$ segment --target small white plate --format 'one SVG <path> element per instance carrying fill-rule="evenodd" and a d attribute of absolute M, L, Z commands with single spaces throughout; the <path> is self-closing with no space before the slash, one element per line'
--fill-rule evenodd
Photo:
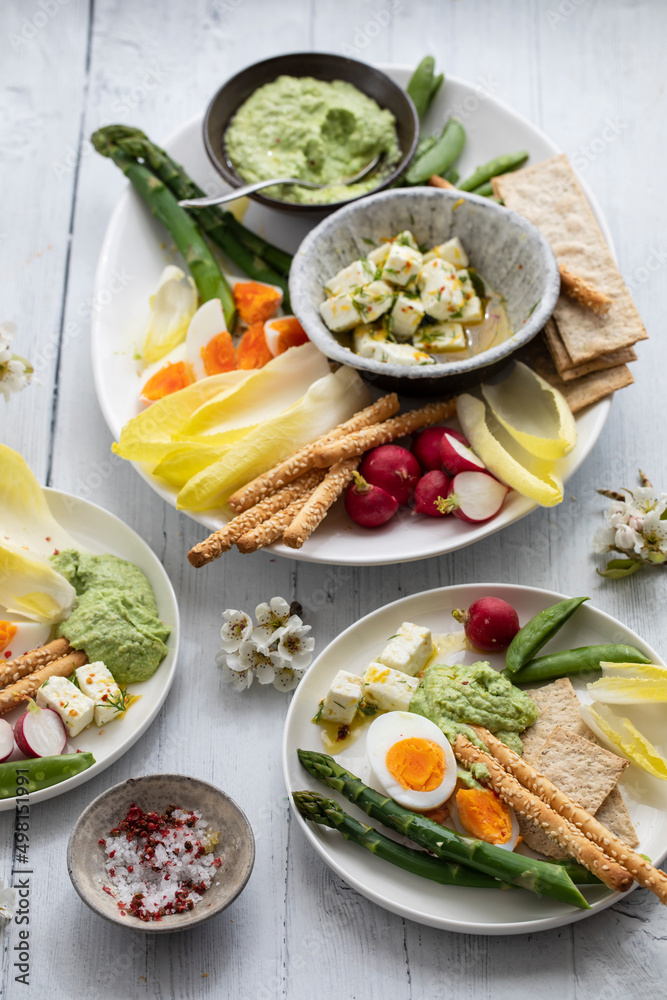
<path fill-rule="evenodd" d="M 530 933 L 582 920 L 624 898 L 603 886 L 584 886 L 580 889 L 592 908 L 585 911 L 522 891 L 511 892 L 442 886 L 401 870 L 345 840 L 337 831 L 307 822 L 294 810 L 304 834 L 329 866 L 351 886 L 386 909 L 416 921 L 452 931 L 490 935 Z M 534 588 L 500 584 L 478 584 L 432 590 L 401 599 L 362 618 L 334 640 L 316 660 L 297 689 L 286 718 L 283 745 L 283 770 L 288 793 L 308 788 L 338 799 L 353 816 L 368 823 L 367 815 L 320 783 L 301 767 L 296 752 L 298 748 L 323 750 L 319 727 L 311 720 L 335 673 L 341 668 L 360 674 L 404 620 L 428 627 L 436 634 L 461 630 L 450 614 L 454 608 L 465 608 L 482 596 L 494 596 L 507 601 L 517 610 L 522 625 L 543 609 L 563 599 L 563 595 Z M 631 764 L 619 783 L 640 841 L 638 852 L 647 854 L 658 867 L 667 853 L 667 784 Z M 635 645 L 656 663 L 663 663 L 656 653 L 626 626 L 586 603 L 575 614 L 543 652 L 609 642 Z M 664 741 L 664 705 L 642 708 L 623 706 L 618 711 L 629 716 L 652 743 Z M 354 743 L 337 756 L 354 774 L 354 760 L 365 756 L 365 730 Z M 449 661 L 470 663 L 486 658 L 497 668 L 504 666 L 504 654 L 465 653 L 452 654 Z M 571 678 L 580 700 L 589 701 L 583 680 Z"/>
<path fill-rule="evenodd" d="M 123 755 L 142 735 L 158 714 L 174 679 L 180 639 L 180 626 L 177 600 L 168 576 L 158 559 L 141 537 L 120 519 L 93 503 L 57 490 L 46 488 L 44 492 L 50 509 L 56 519 L 86 551 L 96 554 L 111 553 L 136 564 L 146 575 L 154 592 L 160 618 L 172 629 L 167 641 L 168 653 L 151 678 L 144 682 L 127 686 L 130 692 L 141 697 L 131 705 L 124 717 L 100 728 L 90 726 L 68 742 L 72 749 L 92 752 L 96 761 L 90 768 L 57 784 L 30 794 L 29 799 L 32 804 L 60 795 L 94 777 Z M 14 809 L 17 798 L 0 799 L 0 811 Z M 18 708 L 4 717 L 12 724 L 23 714 L 24 708 Z"/>
<path fill-rule="evenodd" d="M 162 268 L 175 258 L 165 250 L 165 233 L 137 194 L 128 186 L 116 205 L 108 225 L 96 272 L 92 329 L 92 359 L 97 396 L 107 424 L 117 440 L 123 425 L 143 409 L 138 397 L 138 371 L 135 355 L 148 319 L 148 298 L 154 293 Z M 451 552 L 491 535 L 536 509 L 536 503 L 513 492 L 496 518 L 482 525 L 466 524 L 454 518 L 434 519 L 423 516 L 394 517 L 385 527 L 369 530 L 352 524 L 339 501 L 322 524 L 300 550 L 277 544 L 270 546 L 271 553 L 302 561 L 343 565 L 375 565 L 406 562 Z M 458 166 L 464 178 L 480 164 L 502 153 L 525 148 L 532 164 L 562 152 L 542 131 L 484 90 L 450 76 L 430 109 L 422 131 L 426 134 L 441 128 L 448 114 L 458 114 L 467 130 L 467 143 Z M 202 136 L 202 116 L 197 116 L 177 129 L 165 143 L 169 151 L 208 194 L 226 188 L 206 157 Z M 244 221 L 252 229 L 293 253 L 314 223 L 252 203 Z M 607 398 L 577 415 L 578 442 L 572 453 L 559 463 L 559 472 L 566 481 L 580 467 L 599 438 L 612 403 Z M 137 471 L 165 501 L 175 507 L 177 491 L 136 465 Z M 408 66 L 382 65 L 382 69 L 401 86 L 406 86 L 412 71 Z M 581 184 L 613 253 L 611 235 L 599 207 L 583 180 Z M 213 512 L 188 515 L 212 531 L 220 527 L 223 521 Z"/>

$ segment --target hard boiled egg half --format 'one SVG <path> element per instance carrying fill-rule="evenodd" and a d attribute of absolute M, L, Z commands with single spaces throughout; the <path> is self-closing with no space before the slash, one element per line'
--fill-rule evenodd
<path fill-rule="evenodd" d="M 368 729 L 366 746 L 368 759 L 374 776 L 387 795 L 405 808 L 424 812 L 438 807 L 453 794 L 457 778 L 456 762 L 450 744 L 439 728 L 430 720 L 409 712 L 393 711 L 376 718 Z"/>
<path fill-rule="evenodd" d="M 511 851 L 515 849 L 519 836 L 519 825 L 514 811 L 502 801 L 491 788 L 460 788 L 448 806 L 456 830 L 460 833 Z"/>
<path fill-rule="evenodd" d="M 0 660 L 11 660 L 43 645 L 48 642 L 51 631 L 51 626 L 47 624 L 41 624 L 33 622 L 24 622 L 12 620 L 0 620 Z"/>

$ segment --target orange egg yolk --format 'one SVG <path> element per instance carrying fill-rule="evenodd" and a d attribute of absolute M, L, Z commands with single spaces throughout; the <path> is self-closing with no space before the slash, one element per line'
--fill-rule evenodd
<path fill-rule="evenodd" d="M 201 350 L 201 355 L 207 376 L 229 371 L 235 370 L 235 351 L 231 336 L 228 331 L 222 331 L 211 339 Z"/>
<path fill-rule="evenodd" d="M 169 363 L 154 374 L 143 387 L 141 394 L 142 398 L 149 402 L 153 402 L 190 385 L 195 381 L 193 374 L 189 365 L 184 362 Z"/>
<path fill-rule="evenodd" d="M 0 651 L 6 648 L 15 636 L 17 631 L 17 625 L 11 622 L 2 620 L 4 621 L 0 621 Z"/>
<path fill-rule="evenodd" d="M 248 328 L 245 332 L 237 348 L 236 359 L 238 369 L 259 369 L 272 360 L 272 355 L 267 343 L 264 331 L 264 322 L 258 322 Z"/>
<path fill-rule="evenodd" d="M 468 834 L 489 843 L 506 844 L 512 837 L 512 823 L 509 809 L 491 789 L 460 789 L 456 794 L 456 801 L 460 822 Z"/>
<path fill-rule="evenodd" d="M 280 305 L 282 297 L 280 292 L 273 288 L 256 282 L 239 282 L 234 286 L 233 295 L 239 315 L 244 322 L 250 326 L 256 323 L 265 321 L 274 316 Z"/>
<path fill-rule="evenodd" d="M 271 327 L 278 333 L 277 354 L 281 354 L 291 347 L 298 346 L 308 342 L 309 339 L 299 321 L 295 316 L 275 320 L 271 323 Z"/>
<path fill-rule="evenodd" d="M 432 791 L 442 783 L 446 767 L 444 751 L 435 742 L 422 738 L 408 738 L 393 744 L 389 749 L 386 756 L 386 765 L 390 773 L 404 788 L 419 791 Z"/>

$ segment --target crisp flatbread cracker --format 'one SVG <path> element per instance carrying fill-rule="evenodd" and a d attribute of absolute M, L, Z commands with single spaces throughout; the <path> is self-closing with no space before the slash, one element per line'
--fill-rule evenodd
<path fill-rule="evenodd" d="M 612 306 L 601 316 L 561 293 L 553 313 L 562 339 L 573 364 L 579 364 L 619 348 L 631 345 L 647 336 L 644 326 L 583 191 L 565 155 L 561 154 L 530 167 L 493 178 L 494 193 L 503 200 L 506 206 L 520 213 L 540 229 L 550 243 L 559 263 L 609 297 Z"/>
<path fill-rule="evenodd" d="M 637 360 L 637 355 L 633 347 L 626 347 L 603 354 L 593 360 L 576 365 L 572 361 L 567 352 L 561 338 L 556 324 L 552 317 L 548 320 L 544 330 L 544 337 L 556 369 L 563 380 L 569 381 L 597 371 L 601 371 Z"/>
<path fill-rule="evenodd" d="M 631 848 L 636 847 L 639 841 L 628 811 L 619 788 L 615 786 L 595 814 L 595 818 Z"/>
<path fill-rule="evenodd" d="M 600 371 L 595 371 L 571 381 L 565 381 L 558 373 L 541 336 L 537 336 L 521 353 L 521 357 L 546 381 L 560 391 L 565 398 L 571 411 L 575 413 L 589 405 L 634 382 L 631 372 L 625 364 Z"/>

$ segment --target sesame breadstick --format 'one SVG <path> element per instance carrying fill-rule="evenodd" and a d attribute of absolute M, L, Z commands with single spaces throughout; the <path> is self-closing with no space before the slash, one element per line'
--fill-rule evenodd
<path fill-rule="evenodd" d="M 290 548 L 300 548 L 303 544 L 325 517 L 330 507 L 342 492 L 345 487 L 351 480 L 360 460 L 358 456 L 336 464 L 331 468 L 323 480 L 312 493 L 300 511 L 284 533 L 283 540 Z"/>
<path fill-rule="evenodd" d="M 64 638 L 59 638 L 43 646 L 31 650 L 12 660 L 7 661 L 0 666 L 0 689 L 13 684 L 21 678 L 35 671 L 46 664 L 67 654 L 71 649 L 68 640 Z"/>
<path fill-rule="evenodd" d="M 398 397 L 394 392 L 381 398 L 370 406 L 360 411 L 347 421 L 340 425 L 248 483 L 229 497 L 227 502 L 230 509 L 238 513 L 246 510 L 284 485 L 315 466 L 314 451 L 320 445 L 385 420 L 399 410 Z"/>
<path fill-rule="evenodd" d="M 573 273 L 564 265 L 560 263 L 559 268 L 561 280 L 561 289 L 564 293 L 592 311 L 598 315 L 602 315 L 608 311 L 611 305 L 611 299 L 588 282 Z"/>
<path fill-rule="evenodd" d="M 630 873 L 637 882 L 657 895 L 663 903 L 667 904 L 667 875 L 654 867 L 574 802 L 550 781 L 489 732 L 480 727 L 473 727 L 493 755 L 508 773 L 512 774 L 522 785 L 535 794 L 576 827 L 607 854 Z"/>
<path fill-rule="evenodd" d="M 370 449 L 452 416 L 456 413 L 456 400 L 452 399 L 442 402 L 429 404 L 419 409 L 411 411 L 378 424 L 350 434 L 343 438 L 320 445 L 315 449 L 314 456 L 315 464 L 320 467 L 327 467 L 363 453 Z"/>
<path fill-rule="evenodd" d="M 248 554 L 266 546 L 281 538 L 286 530 L 307 501 L 310 494 L 305 493 L 286 507 L 278 511 L 262 522 L 239 537 L 236 542 L 237 548 L 244 554 Z"/>
<path fill-rule="evenodd" d="M 224 527 L 213 533 L 206 539 L 193 547 L 188 554 L 188 559 L 193 566 L 200 567 L 212 561 L 231 548 L 240 537 L 288 506 L 293 501 L 311 491 L 324 476 L 323 470 L 311 470 L 259 503 L 233 518 Z"/>
<path fill-rule="evenodd" d="M 87 655 L 82 651 L 75 650 L 71 653 L 50 662 L 35 672 L 23 678 L 0 692 L 0 715 L 10 711 L 22 702 L 34 697 L 41 685 L 49 678 L 53 676 L 68 676 L 78 667 L 88 663 Z"/>
<path fill-rule="evenodd" d="M 617 891 L 625 891 L 632 885 L 633 877 L 618 863 L 606 855 L 599 846 L 591 841 L 576 827 L 521 784 L 515 777 L 504 770 L 497 760 L 480 750 L 462 735 L 458 735 L 453 745 L 455 756 L 465 764 L 479 763 L 486 765 L 490 775 L 490 784 L 502 800 L 518 813 L 532 820 L 552 839 L 558 843 L 609 887 Z"/>

